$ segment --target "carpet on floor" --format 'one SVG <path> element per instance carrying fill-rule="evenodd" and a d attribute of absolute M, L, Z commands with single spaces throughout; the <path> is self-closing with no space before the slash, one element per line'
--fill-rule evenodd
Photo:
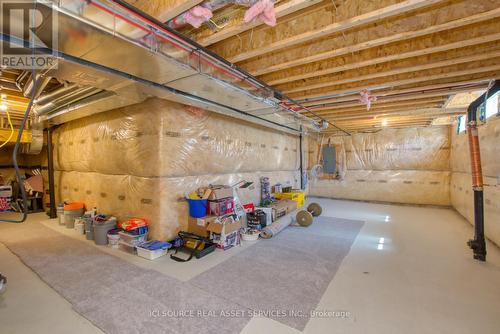
<path fill-rule="evenodd" d="M 212 293 L 249 308 L 256 314 L 274 319 L 284 324 L 302 331 L 309 320 L 311 312 L 316 308 L 322 296 L 338 269 L 342 261 L 348 252 L 365 222 L 321 216 L 315 219 L 313 224 L 308 227 L 290 226 L 271 239 L 263 240 L 194 278 L 189 282 L 204 290 L 209 286 Z"/>
<path fill-rule="evenodd" d="M 310 311 L 315 308 L 362 227 L 364 222 L 327 217 L 317 217 L 313 225 L 307 228 L 291 226 L 271 239 L 260 241 L 187 282 L 183 282 L 152 270 L 144 269 L 102 251 L 85 242 L 68 237 L 38 223 L 8 224 L 0 226 L 0 240 L 44 281 L 72 304 L 74 309 L 106 333 L 239 333 L 252 316 L 268 317 L 302 331 L 309 320 Z"/>
<path fill-rule="evenodd" d="M 151 270 L 144 269 L 101 251 L 95 247 L 86 243 L 63 235 L 38 223 L 27 223 L 12 225 L 1 225 L 0 230 L 0 240 L 44 281 L 72 304 L 73 309 L 106 333 L 134 334 L 145 333 L 239 333 L 250 319 L 247 310 L 237 305 L 194 286 Z M 233 317 L 227 317 L 228 312 L 242 310 Z"/>

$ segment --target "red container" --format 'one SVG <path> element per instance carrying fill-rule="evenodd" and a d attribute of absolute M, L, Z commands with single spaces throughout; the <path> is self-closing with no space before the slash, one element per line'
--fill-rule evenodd
<path fill-rule="evenodd" d="M 222 216 L 233 213 L 234 211 L 234 199 L 232 198 L 223 198 L 225 199 L 213 200 L 209 200 L 209 214 L 212 215 L 218 216 Z"/>

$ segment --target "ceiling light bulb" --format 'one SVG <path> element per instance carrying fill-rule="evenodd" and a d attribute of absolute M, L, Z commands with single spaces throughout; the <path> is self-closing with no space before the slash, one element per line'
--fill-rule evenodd
<path fill-rule="evenodd" d="M 5 111 L 8 109 L 8 105 L 5 103 L 1 103 L 0 106 L 0 110 Z"/>
<path fill-rule="evenodd" d="M 381 123 L 382 126 L 387 126 L 388 124 L 388 123 L 387 119 L 383 119 Z"/>

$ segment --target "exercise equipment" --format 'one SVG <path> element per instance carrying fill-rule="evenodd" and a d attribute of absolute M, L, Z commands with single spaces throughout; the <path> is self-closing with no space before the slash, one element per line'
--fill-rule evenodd
<path fill-rule="evenodd" d="M 303 210 L 299 211 L 296 215 L 296 220 L 298 224 L 305 227 L 311 225 L 313 221 L 313 217 L 315 217 L 321 215 L 322 211 L 322 210 L 321 206 L 317 203 L 312 203 L 308 205 L 307 210 Z"/>

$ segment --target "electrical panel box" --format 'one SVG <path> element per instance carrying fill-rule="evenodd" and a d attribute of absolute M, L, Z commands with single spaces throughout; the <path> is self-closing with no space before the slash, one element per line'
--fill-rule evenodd
<path fill-rule="evenodd" d="M 323 171 L 324 173 L 333 174 L 337 172 L 336 163 L 336 147 L 334 146 L 325 146 L 322 148 L 323 164 Z"/>

